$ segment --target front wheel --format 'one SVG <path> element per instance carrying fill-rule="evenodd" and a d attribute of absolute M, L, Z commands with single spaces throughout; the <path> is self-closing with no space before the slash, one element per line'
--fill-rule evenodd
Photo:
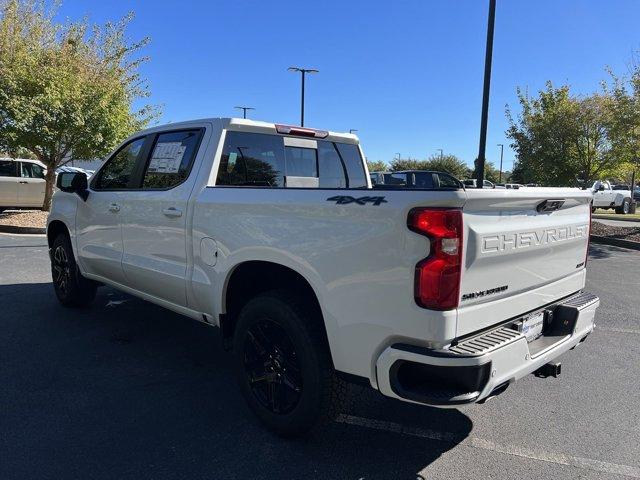
<path fill-rule="evenodd" d="M 83 277 L 78 268 L 73 253 L 69 237 L 65 234 L 60 234 L 55 239 L 51 251 L 51 265 L 54 290 L 59 301 L 62 305 L 74 307 L 85 306 L 91 303 L 96 296 L 97 284 L 90 280 Z"/>
<path fill-rule="evenodd" d="M 309 307 L 309 303 L 294 294 L 276 290 L 258 296 L 249 301 L 240 312 L 233 342 L 234 367 L 241 391 L 250 408 L 269 429 L 282 436 L 290 437 L 305 434 L 315 427 L 333 420 L 340 411 L 346 397 L 346 385 L 335 374 L 320 314 Z"/>

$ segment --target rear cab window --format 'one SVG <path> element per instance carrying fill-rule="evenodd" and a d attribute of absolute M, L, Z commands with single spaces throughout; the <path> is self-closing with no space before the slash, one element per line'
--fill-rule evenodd
<path fill-rule="evenodd" d="M 224 144 L 216 181 L 217 186 L 286 188 L 366 188 L 367 184 L 363 162 L 357 145 L 318 139 L 310 139 L 258 133 L 227 131 Z"/>

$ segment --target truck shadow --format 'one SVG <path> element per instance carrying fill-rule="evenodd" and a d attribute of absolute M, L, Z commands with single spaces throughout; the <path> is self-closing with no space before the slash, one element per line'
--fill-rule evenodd
<path fill-rule="evenodd" d="M 4 381 L 0 394 L 3 460 L 0 464 L 0 478 L 192 478 L 416 478 L 420 471 L 467 437 L 473 427 L 470 419 L 457 410 L 440 410 L 406 404 L 386 398 L 370 389 L 361 392 L 340 421 L 304 440 L 283 440 L 264 430 L 249 412 L 234 383 L 228 354 L 222 350 L 217 330 L 194 322 L 148 303 L 102 287 L 94 307 L 72 311 L 57 305 L 50 283 L 1 285 L 0 376 Z"/>

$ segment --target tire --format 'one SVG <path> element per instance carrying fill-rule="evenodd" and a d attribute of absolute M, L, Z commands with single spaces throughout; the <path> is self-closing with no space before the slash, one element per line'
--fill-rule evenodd
<path fill-rule="evenodd" d="M 82 276 L 77 266 L 69 238 L 67 234 L 61 233 L 55 239 L 51 251 L 51 264 L 53 284 L 56 295 L 61 304 L 68 307 L 81 307 L 89 305 L 95 298 L 97 287 L 96 283 Z"/>
<path fill-rule="evenodd" d="M 615 210 L 617 214 L 627 214 L 629 213 L 630 205 L 630 199 L 626 198 L 623 201 L 622 205 L 620 207 L 616 207 Z"/>
<path fill-rule="evenodd" d="M 283 437 L 301 436 L 333 420 L 341 410 L 347 398 L 347 384 L 336 377 L 332 362 L 321 316 L 297 295 L 281 290 L 275 290 L 260 295 L 249 301 L 240 312 L 233 340 L 233 358 L 235 372 L 240 389 L 250 408 L 270 430 Z"/>

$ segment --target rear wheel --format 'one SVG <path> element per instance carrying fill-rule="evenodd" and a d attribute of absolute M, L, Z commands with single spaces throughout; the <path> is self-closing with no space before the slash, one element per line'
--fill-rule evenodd
<path fill-rule="evenodd" d="M 630 209 L 630 199 L 624 199 L 622 204 L 620 207 L 616 207 L 616 210 L 615 208 L 617 214 L 628 214 Z"/>
<path fill-rule="evenodd" d="M 96 283 L 83 277 L 78 269 L 68 235 L 62 233 L 57 236 L 53 243 L 51 255 L 51 264 L 54 289 L 57 297 L 62 305 L 74 307 L 85 306 L 91 303 L 95 298 L 97 287 Z"/>
<path fill-rule="evenodd" d="M 334 419 L 340 411 L 346 397 L 346 385 L 335 375 L 320 315 L 299 297 L 288 292 L 276 290 L 258 296 L 249 301 L 240 312 L 233 342 L 233 351 L 236 375 L 242 393 L 250 408 L 268 428 L 282 436 L 298 436 Z"/>

